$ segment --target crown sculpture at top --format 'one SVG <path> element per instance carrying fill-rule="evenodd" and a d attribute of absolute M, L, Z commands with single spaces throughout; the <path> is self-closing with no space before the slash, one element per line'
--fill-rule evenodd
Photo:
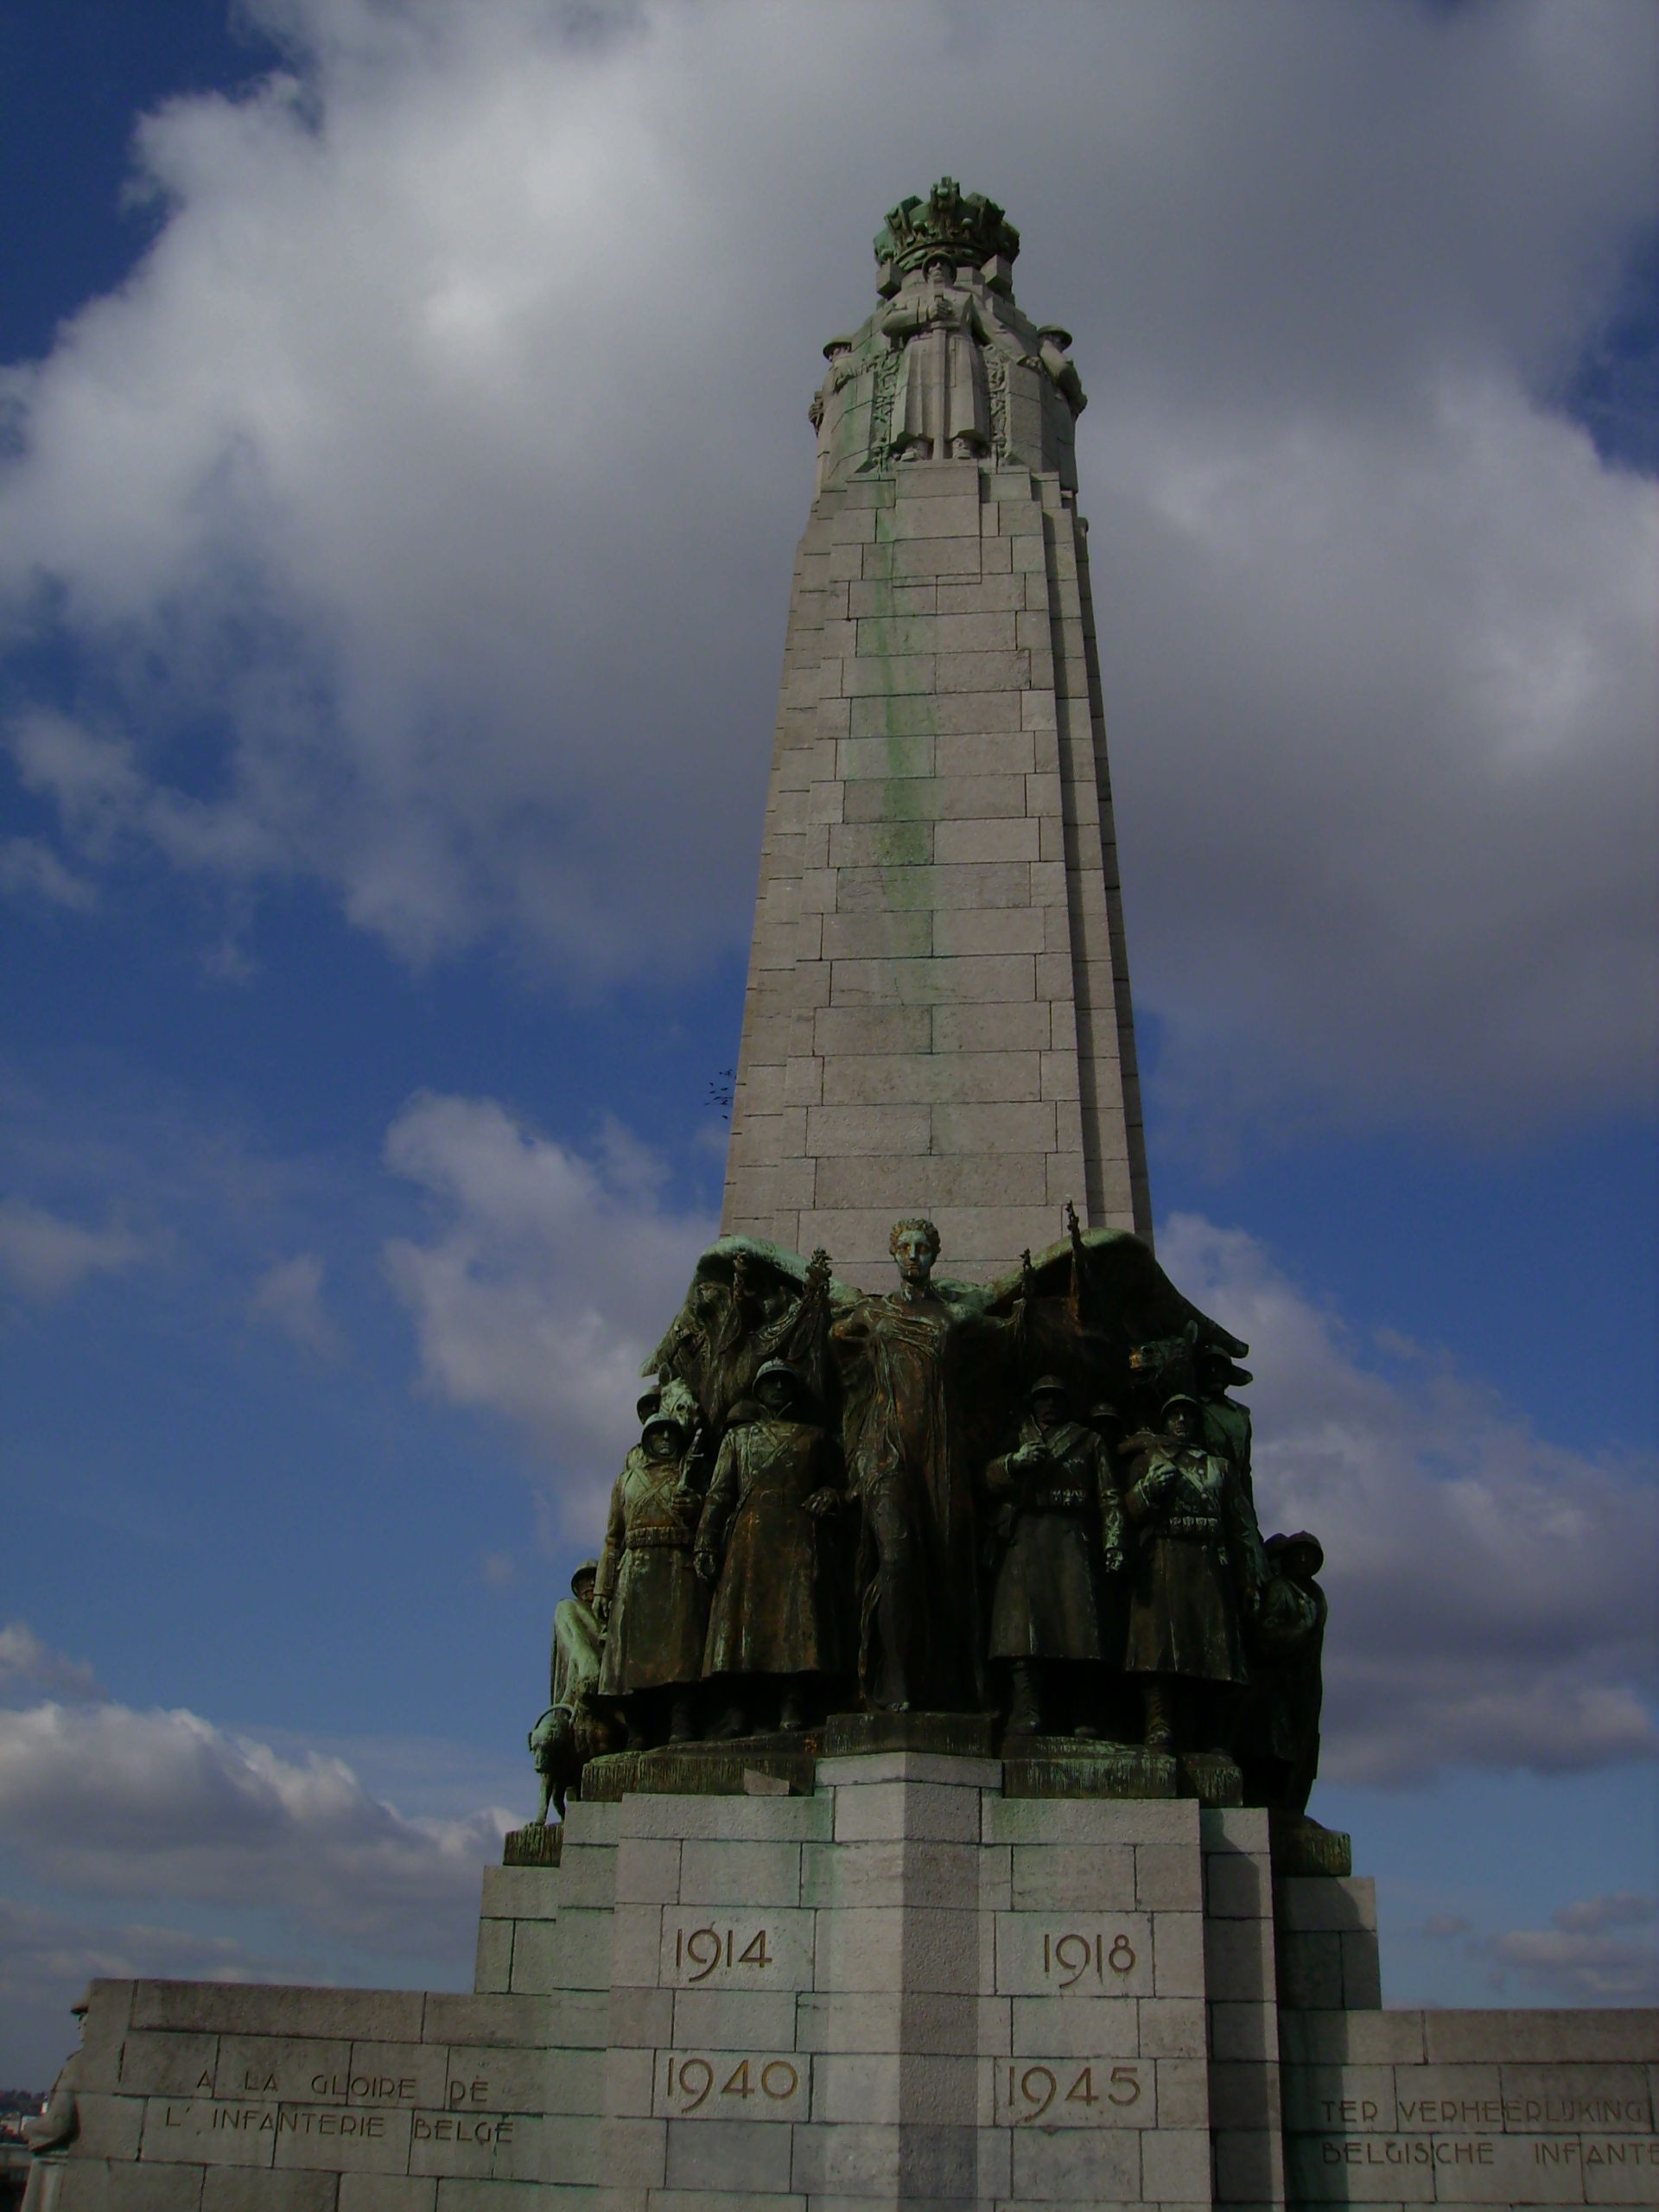
<path fill-rule="evenodd" d="M 1320 1546 L 1306 1533 L 1262 1539 L 1254 1500 L 1250 1414 L 1232 1395 L 1248 1346 L 1181 1295 L 1138 1234 L 1081 1224 L 1068 1201 L 1062 1239 L 988 1282 L 942 1278 L 940 1233 L 918 1212 L 895 1222 L 887 1243 L 897 1275 L 878 1290 L 838 1279 L 824 1250 L 807 1257 L 756 1235 L 724 1235 L 702 1255 L 681 1306 L 646 1365 L 639 1434 L 614 1483 L 601 1554 L 580 1571 L 556 1618 L 550 1706 L 531 1737 L 549 1808 L 597 1754 L 668 1755 L 678 1777 L 709 1748 L 811 1742 L 830 1716 L 864 1715 L 864 1740 L 925 1740 L 927 1716 L 977 1718 L 955 1732 L 1030 1758 L 1093 1759 L 1147 1782 L 1204 1768 L 1212 1788 L 1301 1815 L 1317 1764 L 1324 1621 Z M 875 242 L 881 303 L 856 333 L 834 340 L 814 407 L 820 505 L 843 504 L 861 479 L 899 482 L 912 464 L 985 461 L 1030 471 L 1067 504 L 1076 485 L 1072 429 L 1084 398 L 1063 328 L 1033 326 L 1011 297 L 1018 237 L 998 206 L 947 181 L 893 209 Z M 888 1199 L 903 1201 L 903 1160 L 874 1163 Z M 833 1046 L 817 1049 L 827 1100 Z M 843 1744 L 860 1730 L 837 1717 L 831 1733 Z"/>
<path fill-rule="evenodd" d="M 983 457 L 1058 474 L 1063 488 L 1075 492 L 1074 423 L 1085 402 L 1077 372 L 1067 356 L 1071 336 L 1059 326 L 1033 326 L 1013 301 L 1011 269 L 1019 251 L 1019 234 L 996 204 L 946 178 L 924 199 L 909 197 L 892 210 L 874 242 L 882 304 L 855 333 L 830 340 L 824 350 L 830 366 L 810 412 L 818 436 L 817 483 L 820 490 L 895 463 Z"/>

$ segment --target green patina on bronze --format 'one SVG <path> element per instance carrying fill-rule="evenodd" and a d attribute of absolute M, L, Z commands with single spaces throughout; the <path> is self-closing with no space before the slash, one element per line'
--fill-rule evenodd
<path fill-rule="evenodd" d="M 1248 1411 L 1231 1395 L 1247 1347 L 1183 1297 L 1136 1236 L 1083 1229 L 986 1285 L 938 1276 L 939 1234 L 919 1215 L 893 1224 L 894 1288 L 869 1294 L 836 1280 L 828 1258 L 735 1236 L 710 1247 L 647 1369 L 640 1438 L 617 1478 L 591 1608 L 583 1570 L 558 1613 L 550 1707 L 535 1740 L 550 1796 L 582 1764 L 583 1794 L 810 1787 L 813 1758 L 892 1747 L 1002 1756 L 1010 1796 L 1192 1797 L 1206 1805 L 1268 1804 L 1284 1863 L 1328 1869 L 1343 1850 L 1304 1810 L 1315 1765 L 1325 1601 L 1314 1578 L 1323 1554 L 1305 1531 L 1263 1544 L 1255 1517 Z"/>

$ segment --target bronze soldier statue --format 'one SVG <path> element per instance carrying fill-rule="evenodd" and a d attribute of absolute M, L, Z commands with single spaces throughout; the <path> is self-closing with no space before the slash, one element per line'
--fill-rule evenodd
<path fill-rule="evenodd" d="M 1032 1385 L 1014 1448 L 988 1464 L 985 1484 L 1007 1534 L 992 1600 L 989 1657 L 1008 1663 L 1011 1682 L 1009 1733 L 1034 1734 L 1058 1720 L 1079 1737 L 1097 1733 L 1100 1662 L 1120 1658 L 1124 1630 L 1122 1610 L 1114 1589 L 1124 1560 L 1122 1510 L 1104 1446 L 1096 1430 L 1071 1418 L 1067 1385 L 1057 1376 L 1045 1376 Z"/>
<path fill-rule="evenodd" d="M 1138 1453 L 1124 1508 L 1137 1540 L 1124 1667 L 1144 1680 L 1146 1742 L 1149 1749 L 1209 1751 L 1224 1749 L 1236 1689 L 1248 1680 L 1243 1631 L 1265 1577 L 1265 1558 L 1254 1510 L 1230 1460 L 1207 1449 L 1201 1438 L 1201 1405 L 1190 1395 L 1176 1394 L 1163 1407 L 1163 1433 L 1136 1435 L 1125 1448 Z"/>
<path fill-rule="evenodd" d="M 1322 1646 L 1329 1605 L 1316 1579 L 1325 1561 L 1322 1548 L 1315 1537 L 1305 1531 L 1270 1537 L 1264 1548 L 1268 1574 L 1251 1640 L 1251 1680 L 1235 1745 L 1244 1781 L 1246 1802 L 1303 1815 L 1317 1773 L 1322 1696 Z"/>
<path fill-rule="evenodd" d="M 647 1421 L 639 1444 L 632 1448 L 613 1487 L 596 1580 L 594 1611 L 606 1633 L 596 1694 L 620 1706 L 632 1750 L 664 1739 L 681 1743 L 695 1737 L 695 1688 L 700 1677 L 708 1604 L 708 1588 L 696 1573 L 691 1554 L 702 1500 L 688 1475 L 694 1442 L 684 1421 L 661 1411 Z"/>
<path fill-rule="evenodd" d="M 889 1236 L 900 1283 L 891 1295 L 863 1297 L 830 1329 L 845 1395 L 844 1434 L 849 1482 L 861 1505 L 859 1683 L 865 1703 L 874 1709 L 973 1709 L 981 1703 L 982 1655 L 974 1487 L 970 1465 L 969 1351 L 988 1356 L 1010 1325 L 981 1318 L 956 1286 L 936 1286 L 931 1279 L 941 1242 L 931 1222 L 917 1216 L 896 1223 Z M 982 1392 L 987 1361 L 982 1356 L 974 1388 Z"/>
<path fill-rule="evenodd" d="M 611 1722 L 595 1701 L 601 1669 L 604 1632 L 594 1607 L 598 1562 L 589 1559 L 576 1567 L 570 1582 L 571 1595 L 560 1602 L 555 1611 L 550 1675 L 550 1704 L 530 1732 L 530 1750 L 541 1782 L 541 1798 L 535 1821 L 545 1824 L 550 1802 L 563 1819 L 569 1788 L 578 1783 L 588 1758 L 613 1748 Z"/>
<path fill-rule="evenodd" d="M 753 1383 L 753 1405 L 738 1408 L 721 1444 L 699 1523 L 693 1557 L 696 1571 L 714 1589 L 703 1656 L 703 1675 L 719 1681 L 728 1700 L 713 1732 L 725 1737 L 747 1732 L 760 1722 L 763 1705 L 773 1707 L 778 1726 L 790 1732 L 804 1726 L 819 1699 L 819 1685 L 843 1664 L 838 1597 L 821 1526 L 842 1503 L 837 1455 L 824 1428 L 809 1419 L 801 1378 L 789 1364 L 775 1359 L 762 1367 Z"/>

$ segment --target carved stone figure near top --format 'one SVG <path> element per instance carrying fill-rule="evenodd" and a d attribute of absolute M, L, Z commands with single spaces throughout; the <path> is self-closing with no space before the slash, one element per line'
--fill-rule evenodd
<path fill-rule="evenodd" d="M 818 447 L 815 488 L 818 493 L 899 463 L 981 459 L 1058 474 L 1064 491 L 1077 489 L 1072 426 L 1085 401 L 1077 368 L 1067 355 L 1071 335 L 1057 325 L 1038 326 L 1022 313 L 1013 297 L 1013 265 L 1020 249 L 1019 234 L 995 203 L 945 178 L 925 197 L 911 196 L 891 210 L 874 243 L 882 303 L 856 331 L 831 340 L 824 349 L 830 366 L 810 410 Z"/>
<path fill-rule="evenodd" d="M 927 261 L 919 283 L 907 283 L 880 322 L 881 330 L 903 353 L 889 435 L 890 451 L 906 461 L 983 457 L 992 449 L 989 385 L 982 348 L 1001 337 L 970 289 L 957 284 L 954 263 L 942 255 Z"/>

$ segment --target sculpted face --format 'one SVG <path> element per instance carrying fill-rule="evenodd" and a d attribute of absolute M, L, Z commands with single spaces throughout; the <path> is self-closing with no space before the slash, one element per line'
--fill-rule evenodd
<path fill-rule="evenodd" d="M 1167 1433 L 1184 1440 L 1191 1439 L 1195 1433 L 1196 1426 L 1194 1408 L 1187 1404 L 1179 1404 L 1168 1408 L 1166 1416 Z"/>
<path fill-rule="evenodd" d="M 926 1231 L 917 1228 L 906 1228 L 895 1232 L 892 1248 L 902 1282 L 909 1287 L 926 1287 L 932 1267 L 938 1255 L 938 1248 Z"/>
<path fill-rule="evenodd" d="M 660 1462 L 677 1459 L 681 1448 L 681 1440 L 678 1430 L 666 1423 L 655 1426 L 645 1433 L 643 1441 L 645 1452 L 649 1459 Z"/>
<path fill-rule="evenodd" d="M 756 1386 L 755 1395 L 769 1412 L 780 1416 L 787 1414 L 791 1407 L 794 1393 L 788 1376 L 774 1374 L 762 1377 Z"/>
<path fill-rule="evenodd" d="M 1032 1402 L 1033 1414 L 1039 1427 L 1046 1430 L 1065 1420 L 1067 1401 L 1060 1392 L 1046 1391 L 1038 1395 Z"/>

